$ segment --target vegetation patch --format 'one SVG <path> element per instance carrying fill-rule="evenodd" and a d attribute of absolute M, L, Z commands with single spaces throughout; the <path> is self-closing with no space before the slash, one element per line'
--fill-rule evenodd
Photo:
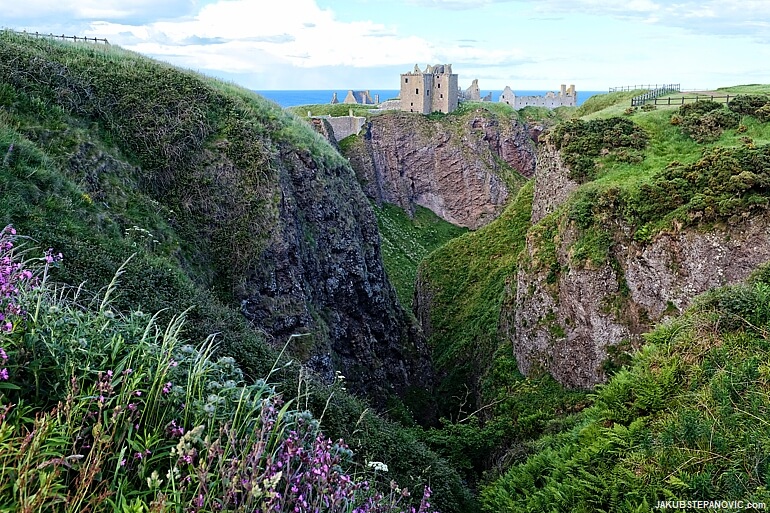
<path fill-rule="evenodd" d="M 69 401 L 71 362 L 91 365 L 77 376 L 79 391 L 71 396 L 80 413 L 93 412 L 94 384 L 125 356 L 150 325 L 149 344 L 183 311 L 187 312 L 176 339 L 200 353 L 209 334 L 217 333 L 209 355 L 214 364 L 223 356 L 236 359 L 244 388 L 269 375 L 275 361 L 280 362 L 269 379 L 287 403 L 299 395 L 303 398 L 285 409 L 311 412 L 322 421 L 327 438 L 344 438 L 355 455 L 341 464 L 345 471 L 365 471 L 367 459 L 388 464 L 387 479 L 378 477 L 388 497 L 390 478 L 419 494 L 420 483 L 432 483 L 436 507 L 445 512 L 473 510 L 471 494 L 448 463 L 419 440 L 418 433 L 370 412 L 366 403 L 349 395 L 340 382 L 330 387 L 311 378 L 277 354 L 245 320 L 232 300 L 240 272 L 259 255 L 275 221 L 280 198 L 277 180 L 286 153 L 300 155 L 319 168 L 347 165 L 343 158 L 300 119 L 248 91 L 147 59 L 114 47 L 70 44 L 0 32 L 0 223 L 13 225 L 45 248 L 52 247 L 65 253 L 65 260 L 50 272 L 57 282 L 83 286 L 77 304 L 50 303 L 56 318 L 32 326 L 36 346 L 23 345 L 32 332 L 20 326 L 15 332 L 13 361 L 5 366 L 13 380 L 41 400 Z M 116 495 L 108 510 L 127 510 L 136 498 L 139 512 L 150 508 L 148 481 L 156 467 L 161 492 L 179 481 L 169 481 L 165 468 L 150 466 L 125 488 L 126 507 Z M 83 291 L 104 288 L 121 266 L 125 273 L 119 287 L 112 289 L 109 314 L 83 312 L 89 328 L 74 324 L 92 297 Z M 123 457 L 117 437 L 117 453 L 109 455 L 92 500 L 101 496 L 122 458 L 141 451 L 136 431 Z M 29 412 L 20 407 L 10 436 L 17 449 L 34 426 L 29 421 L 55 405 L 42 403 Z M 139 390 L 145 398 L 151 393 L 161 397 L 165 382 L 154 383 L 155 361 L 148 357 Z M 51 463 L 51 471 L 67 473 L 65 487 L 51 486 L 66 497 L 78 478 L 64 463 Z M 141 437 L 167 444 L 165 425 L 144 423 Z M 236 398 L 216 403 L 216 415 L 245 415 Z M 80 434 L 81 418 L 58 420 L 56 433 Z M 219 438 L 225 424 L 206 424 L 211 443 Z M 134 316 L 133 312 L 158 312 L 151 326 L 149 316 Z M 204 376 L 201 408 L 210 394 Z M 11 358 L 10 344 L 0 334 L 1 345 Z M 16 459 L 0 463 L 0 470 L 18 464 Z M 50 457 L 65 458 L 77 453 L 58 454 L 59 445 Z M 144 361 L 146 347 L 130 358 Z M 0 502 L 0 509 L 25 510 L 18 507 Z M 129 318 L 137 325 L 129 329 L 120 323 Z M 305 447 L 312 450 L 315 436 L 310 434 Z M 273 395 L 255 390 L 255 400 Z M 288 433 L 292 424 L 275 424 Z M 214 509 L 213 494 L 205 508 Z M 111 314 L 118 324 L 106 324 Z M 83 328 L 83 336 L 70 331 Z M 192 445 L 203 455 L 202 445 Z M 78 459 L 62 461 L 72 466 Z"/>
<path fill-rule="evenodd" d="M 708 100 L 682 105 L 679 109 L 678 114 L 674 115 L 671 120 L 672 124 L 681 126 L 682 131 L 694 140 L 700 143 L 712 142 L 718 140 L 725 129 L 737 128 L 740 121 L 740 116 L 723 105 L 714 101 Z"/>
<path fill-rule="evenodd" d="M 590 115 L 612 107 L 629 104 L 632 98 L 644 93 L 646 90 L 634 90 L 632 91 L 612 92 L 607 94 L 595 95 L 589 98 L 580 106 L 574 111 L 574 117 L 581 117 Z"/>
<path fill-rule="evenodd" d="M 430 343 L 433 349 L 434 363 L 441 379 L 437 391 L 444 399 L 440 413 L 444 418 L 441 431 L 430 431 L 425 441 L 464 471 L 469 482 L 478 482 L 483 471 L 497 468 L 521 447 L 521 441 L 536 436 L 563 413 L 577 407 L 585 398 L 585 392 L 566 392 L 548 376 L 528 380 L 518 372 L 511 344 L 499 332 L 498 324 L 504 299 L 516 295 L 511 289 L 518 264 L 518 255 L 523 248 L 530 217 L 533 185 L 532 180 L 525 185 L 499 218 L 483 228 L 454 239 L 430 255 L 419 267 L 430 295 Z"/>
<path fill-rule="evenodd" d="M 616 372 L 607 384 L 597 388 L 594 405 L 576 416 L 573 427 L 559 434 L 542 437 L 533 447 L 536 451 L 485 489 L 482 495 L 485 511 L 504 512 L 555 510 L 586 511 L 653 511 L 659 500 L 738 500 L 767 503 L 770 499 L 767 488 L 769 458 L 765 448 L 770 432 L 763 420 L 770 412 L 767 365 L 770 349 L 765 336 L 770 322 L 767 306 L 770 285 L 761 278 L 750 284 L 720 289 L 702 296 L 684 316 L 661 326 L 645 337 L 648 345 L 632 358 L 631 365 Z"/>
<path fill-rule="evenodd" d="M 455 226 L 441 219 L 428 209 L 417 205 L 414 214 L 411 218 L 402 208 L 384 202 L 381 206 L 374 206 L 381 237 L 381 248 L 386 271 L 398 294 L 400 303 L 411 310 L 418 266 L 430 253 L 455 238 L 465 233 L 467 229 Z"/>
<path fill-rule="evenodd" d="M 574 119 L 558 125 L 551 131 L 550 136 L 556 148 L 561 151 L 562 159 L 568 166 L 570 170 L 569 178 L 579 183 L 583 183 L 594 179 L 596 175 L 596 160 L 599 156 L 612 155 L 621 162 L 630 162 L 641 161 L 643 157 L 640 151 L 646 147 L 648 140 L 648 136 L 642 128 L 627 119 L 616 117 L 614 118 L 593 120 L 587 122 L 580 119 Z"/>
<path fill-rule="evenodd" d="M 352 452 L 342 440 L 332 441 L 321 432 L 319 419 L 297 407 L 304 397 L 286 400 L 264 379 L 248 385 L 232 357 L 214 357 L 215 335 L 194 346 L 183 338 L 185 314 L 175 315 L 167 326 L 157 325 L 157 317 L 135 310 L 123 313 L 112 308 L 110 299 L 119 288 L 123 268 L 102 294 L 92 295 L 84 289 L 51 284 L 48 280 L 50 268 L 61 261 L 62 254 L 40 253 L 30 246 L 20 251 L 15 229 L 9 226 L 0 231 L 0 321 L 0 508 L 11 511 L 234 511 L 248 509 L 291 511 L 308 508 L 329 511 L 394 512 L 412 506 L 422 513 L 430 512 L 430 488 L 417 489 L 414 500 L 377 475 L 388 470 L 386 463 L 355 466 Z M 265 377 L 272 380 L 275 367 Z"/>

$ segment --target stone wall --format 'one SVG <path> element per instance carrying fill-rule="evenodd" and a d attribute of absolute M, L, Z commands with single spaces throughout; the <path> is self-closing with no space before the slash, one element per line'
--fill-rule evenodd
<path fill-rule="evenodd" d="M 328 116 L 316 116 L 312 119 L 325 119 L 330 124 L 333 131 L 334 138 L 339 141 L 351 135 L 358 134 L 366 121 L 366 117 L 348 116 L 342 116 L 334 117 L 326 115 Z"/>

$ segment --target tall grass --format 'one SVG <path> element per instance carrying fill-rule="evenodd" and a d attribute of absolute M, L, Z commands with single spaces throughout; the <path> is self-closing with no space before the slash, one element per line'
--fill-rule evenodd
<path fill-rule="evenodd" d="M 354 467 L 351 452 L 342 440 L 334 442 L 322 434 L 319 422 L 308 412 L 297 409 L 295 400 L 286 401 L 265 379 L 248 386 L 232 357 L 214 358 L 216 339 L 213 335 L 196 347 L 182 337 L 186 312 L 174 316 L 166 326 L 158 325 L 157 318 L 136 310 L 124 315 L 111 308 L 110 297 L 119 290 L 122 271 L 99 295 L 50 283 L 47 272 L 62 259 L 49 251 L 36 258 L 23 259 L 14 230 L 10 226 L 0 232 L 0 314 L 3 320 L 0 342 L 0 510 L 25 512 L 48 511 L 162 511 L 389 512 L 429 512 L 430 489 L 425 486 L 422 499 L 411 505 L 410 494 L 394 485 L 377 492 L 377 473 L 387 466 Z M 27 256 L 37 252 L 30 246 Z"/>

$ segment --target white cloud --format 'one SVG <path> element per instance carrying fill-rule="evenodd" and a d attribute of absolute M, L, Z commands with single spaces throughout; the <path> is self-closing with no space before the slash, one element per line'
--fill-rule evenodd
<path fill-rule="evenodd" d="M 269 16 L 265 16 L 263 6 L 252 0 L 226 0 L 203 7 L 194 17 L 173 21 L 163 21 L 140 26 L 106 22 L 94 23 L 88 36 L 106 37 L 111 41 L 141 53 L 163 58 L 184 66 L 234 73 L 266 68 L 278 64 L 308 69 L 329 66 L 369 67 L 439 62 L 443 59 L 476 63 L 498 63 L 518 60 L 523 57 L 518 50 L 487 50 L 456 43 L 449 46 L 437 45 L 418 36 L 399 34 L 397 28 L 368 21 L 340 22 L 332 11 L 319 8 L 314 0 L 287 0 L 274 4 Z"/>
<path fill-rule="evenodd" d="M 170 17 L 179 17 L 188 15 L 196 10 L 199 2 L 194 0 L 45 0 L 26 0 L 22 2 L 10 1 L 2 1 L 2 18 L 4 22 L 16 23 L 22 21 L 34 19 L 43 23 L 60 22 L 64 20 L 86 20 L 129 21 L 135 23 L 140 23 Z"/>

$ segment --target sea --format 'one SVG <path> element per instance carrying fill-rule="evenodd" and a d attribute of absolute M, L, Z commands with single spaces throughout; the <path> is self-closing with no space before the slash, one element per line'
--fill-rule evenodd
<path fill-rule="evenodd" d="M 334 93 L 336 92 L 339 102 L 343 101 L 347 94 L 348 90 L 257 90 L 255 92 L 285 108 L 304 105 L 327 104 L 331 102 Z M 373 90 L 369 90 L 372 99 L 378 94 L 380 101 L 397 98 L 401 94 L 399 90 Z M 604 94 L 608 91 L 583 91 L 577 90 L 577 102 L 578 106 L 591 96 L 599 94 Z M 548 90 L 513 90 L 517 96 L 541 96 L 546 94 Z M 482 98 L 491 92 L 493 101 L 497 102 L 503 90 L 481 91 Z"/>

